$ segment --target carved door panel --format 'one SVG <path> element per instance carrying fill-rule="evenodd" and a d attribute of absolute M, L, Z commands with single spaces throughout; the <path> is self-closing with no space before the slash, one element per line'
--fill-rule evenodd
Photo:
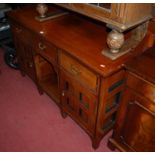
<path fill-rule="evenodd" d="M 124 123 L 120 132 L 121 133 L 120 138 L 123 143 L 124 144 L 132 151 L 137 151 L 141 150 L 142 152 L 147 151 L 155 151 L 155 131 L 154 133 L 155 127 L 155 105 L 146 99 L 136 95 L 137 94 L 131 94 L 130 101 L 129 99 L 125 120 L 124 118 Z M 147 104 L 147 108 L 146 106 Z"/>
<path fill-rule="evenodd" d="M 73 115 L 75 115 L 76 111 L 76 107 L 74 99 L 75 94 L 73 80 L 62 71 L 61 72 L 60 86 L 61 92 L 61 102 L 63 110 L 71 115 L 75 114 Z"/>
<path fill-rule="evenodd" d="M 77 116 L 77 117 L 80 123 L 87 129 L 92 132 L 93 130 L 94 132 L 95 124 L 97 109 L 97 97 L 92 93 L 82 86 L 77 84 L 76 83 L 75 92 L 76 92 L 75 96 L 75 100 L 77 107 L 77 112 L 76 110 Z"/>
<path fill-rule="evenodd" d="M 97 97 L 91 92 L 86 88 L 78 83 L 76 80 L 72 78 L 72 76 L 68 74 L 61 70 L 61 72 L 60 76 L 61 76 L 60 80 L 61 98 L 62 110 L 66 112 L 67 114 L 71 115 L 74 120 L 76 120 L 80 126 L 84 128 L 88 133 L 92 135 L 94 132 L 95 128 L 95 124 L 97 109 Z"/>
<path fill-rule="evenodd" d="M 22 74 L 26 74 L 32 79 L 35 81 L 36 80 L 35 71 L 35 67 L 33 57 L 33 52 L 32 47 L 23 41 L 18 37 L 15 38 L 14 36 L 14 41 L 16 49 L 18 62 L 20 67 L 20 69 L 22 73 Z"/>

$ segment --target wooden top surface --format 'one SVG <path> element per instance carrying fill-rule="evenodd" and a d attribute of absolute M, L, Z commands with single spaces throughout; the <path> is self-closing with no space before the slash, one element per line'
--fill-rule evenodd
<path fill-rule="evenodd" d="M 35 18 L 38 14 L 35 7 L 31 6 L 32 7 L 27 7 L 20 9 L 14 10 L 8 13 L 8 16 L 13 20 L 19 23 L 30 30 L 42 36 L 45 40 L 66 51 L 71 55 L 80 60 L 84 64 L 98 73 L 105 77 L 115 72 L 121 68 L 123 63 L 130 58 L 134 56 L 141 51 L 141 47 L 143 46 L 143 43 L 134 51 L 128 53 L 121 57 L 116 60 L 111 60 L 101 54 L 102 50 L 107 48 L 106 41 L 107 34 L 106 27 L 103 23 L 99 23 L 90 19 L 76 14 L 72 14 L 66 15 L 62 17 L 58 17 L 58 18 L 42 22 L 35 20 Z M 55 8 L 49 8 L 49 12 L 55 11 Z M 43 31 L 43 34 L 39 33 Z"/>
<path fill-rule="evenodd" d="M 125 66 L 129 71 L 134 73 L 142 77 L 146 80 L 154 84 L 155 84 L 155 46 L 145 51 L 141 56 L 137 57 L 125 64 Z"/>

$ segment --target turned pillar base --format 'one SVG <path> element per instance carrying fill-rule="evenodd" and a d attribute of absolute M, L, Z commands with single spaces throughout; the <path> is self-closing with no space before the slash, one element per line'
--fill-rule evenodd
<path fill-rule="evenodd" d="M 133 49 L 138 46 L 138 44 L 142 41 L 145 36 L 147 32 L 148 24 L 148 22 L 146 22 L 142 24 L 131 30 L 131 36 L 126 40 L 124 39 L 124 35 L 123 33 L 118 31 L 114 29 L 108 34 L 107 38 L 107 42 L 108 48 L 103 50 L 101 53 L 105 56 L 113 60 L 114 60 L 125 54 Z"/>
<path fill-rule="evenodd" d="M 115 54 L 119 52 L 120 50 L 120 49 L 124 43 L 124 34 L 120 32 L 117 31 L 117 30 L 113 30 L 108 34 L 107 39 L 107 43 L 109 47 L 109 52 Z"/>

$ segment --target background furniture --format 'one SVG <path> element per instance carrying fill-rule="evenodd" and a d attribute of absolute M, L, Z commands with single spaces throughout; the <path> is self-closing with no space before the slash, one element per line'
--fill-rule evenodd
<path fill-rule="evenodd" d="M 117 148 L 123 151 L 139 151 L 141 152 L 146 151 L 150 151 L 155 152 L 155 135 L 154 131 L 155 127 L 155 72 L 153 68 L 155 64 L 155 47 L 148 50 L 143 54 L 125 65 L 126 69 L 127 69 L 126 86 L 125 90 L 119 109 L 116 123 L 114 129 L 113 134 L 109 141 L 109 145 L 111 149 Z"/>
<path fill-rule="evenodd" d="M 151 45 L 152 40 L 149 33 L 147 34 L 137 48 L 119 58 L 114 61 L 101 54 L 101 50 L 106 47 L 106 37 L 108 33 L 104 23 L 97 22 L 91 19 L 72 13 L 52 20 L 41 22 L 34 19 L 38 14 L 34 6 L 12 11 L 7 15 L 9 17 L 20 68 L 22 75 L 28 75 L 36 84 L 40 93 L 46 92 L 57 104 L 60 109 L 61 113 L 64 118 L 68 115 L 77 122 L 79 126 L 83 128 L 92 140 L 92 144 L 94 148 L 97 148 L 104 135 L 113 127 L 118 106 L 121 95 L 124 88 L 124 79 L 125 73 L 122 67 L 123 63 L 131 59 L 142 52 Z M 50 13 L 54 12 L 60 9 L 55 6 L 48 9 Z M 125 35 L 130 35 L 130 32 Z"/>
<path fill-rule="evenodd" d="M 74 11 L 92 18 L 106 23 L 107 27 L 111 28 L 112 30 L 107 37 L 107 40 L 109 48 L 108 49 L 104 49 L 102 50 L 102 54 L 110 58 L 111 59 L 115 59 L 120 56 L 131 50 L 133 48 L 135 48 L 144 37 L 147 30 L 147 25 L 148 25 L 147 21 L 152 17 L 151 13 L 152 9 L 152 4 L 148 4 L 124 3 L 64 3 L 62 4 L 56 4 L 58 5 L 68 9 Z M 132 35 L 126 40 L 124 41 L 123 37 L 125 31 L 126 31 L 132 28 L 133 30 Z M 117 52 L 118 54 L 115 53 Z"/>

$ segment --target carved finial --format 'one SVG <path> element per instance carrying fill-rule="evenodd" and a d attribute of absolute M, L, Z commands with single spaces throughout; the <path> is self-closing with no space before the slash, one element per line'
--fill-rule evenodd
<path fill-rule="evenodd" d="M 40 15 L 41 19 L 42 18 L 46 17 L 46 13 L 48 10 L 48 9 L 47 5 L 42 3 L 43 4 L 38 4 L 36 8 L 36 9 Z"/>
<path fill-rule="evenodd" d="M 124 37 L 123 33 L 121 33 L 115 30 L 112 30 L 108 35 L 107 39 L 107 43 L 110 49 L 110 52 L 113 53 L 118 53 L 120 48 L 121 48 L 124 42 Z"/>

